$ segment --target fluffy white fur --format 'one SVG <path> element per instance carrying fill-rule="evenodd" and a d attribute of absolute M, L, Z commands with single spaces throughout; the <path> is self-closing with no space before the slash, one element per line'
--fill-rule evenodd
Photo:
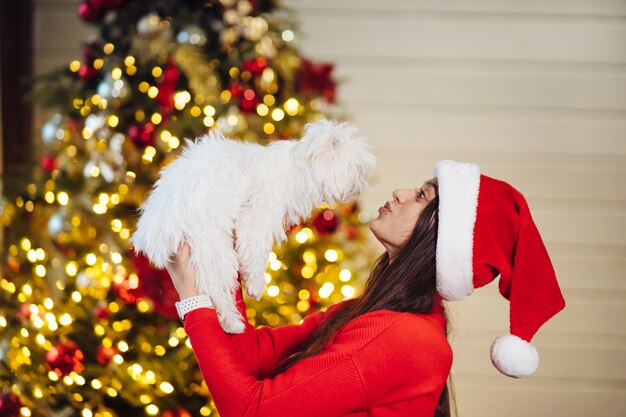
<path fill-rule="evenodd" d="M 362 138 L 356 137 L 357 129 L 347 124 L 326 120 L 306 124 L 302 140 L 279 140 L 267 146 L 228 139 L 214 131 L 193 142 L 187 139 L 185 149 L 177 159 L 162 169 L 153 189 L 140 208 L 141 216 L 131 240 L 136 252 L 144 252 L 157 267 L 164 268 L 184 240 L 191 246 L 190 263 L 197 271 L 197 291 L 212 298 L 221 326 L 229 333 L 241 333 L 244 329 L 243 319 L 236 307 L 237 271 L 241 273 L 248 295 L 259 300 L 266 285 L 265 275 L 269 253 L 275 243 L 286 241 L 285 229 L 309 217 L 313 209 L 325 203 L 350 200 L 369 188 L 369 177 L 377 161 Z"/>
<path fill-rule="evenodd" d="M 436 252 L 437 290 L 444 299 L 451 301 L 461 300 L 473 292 L 473 234 L 476 218 L 480 180 L 480 170 L 478 165 L 470 163 L 443 160 L 436 163 L 433 174 L 438 179 L 439 189 L 439 215 L 438 238 Z"/>
<path fill-rule="evenodd" d="M 509 334 L 498 337 L 493 343 L 490 352 L 492 363 L 500 372 L 508 376 L 518 378 L 522 378 L 531 375 L 537 370 L 539 363 L 539 357 L 537 349 L 531 344 L 517 336 Z"/>

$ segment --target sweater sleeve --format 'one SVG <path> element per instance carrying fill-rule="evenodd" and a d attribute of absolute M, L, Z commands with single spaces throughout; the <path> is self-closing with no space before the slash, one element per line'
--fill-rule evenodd
<path fill-rule="evenodd" d="M 246 370 L 258 378 L 262 378 L 268 375 L 282 359 L 292 352 L 318 327 L 324 312 L 318 311 L 304 318 L 302 323 L 298 325 L 291 324 L 275 327 L 264 327 L 256 328 L 249 323 L 241 288 L 237 292 L 237 307 L 244 319 L 245 325 L 244 333 L 238 334 L 231 334 L 225 333 L 231 344 L 232 348 L 243 363 Z"/>
<path fill-rule="evenodd" d="M 200 308 L 186 314 L 185 328 L 206 384 L 216 405 L 221 417 L 264 417 L 294 417 L 342 416 L 352 411 L 366 409 L 365 391 L 359 374 L 351 356 L 346 354 L 341 348 L 332 345 L 315 356 L 303 360 L 271 379 L 259 379 L 245 367 L 219 323 L 214 309 Z"/>
<path fill-rule="evenodd" d="M 302 323 L 271 327 L 267 326 L 256 328 L 249 323 L 245 303 L 240 286 L 236 294 L 237 307 L 243 317 L 246 326 L 244 333 L 236 334 L 225 333 L 231 343 L 231 347 L 247 371 L 256 377 L 262 379 L 268 376 L 281 360 L 290 354 L 312 333 L 319 327 L 327 312 L 332 312 L 345 302 L 341 302 L 329 307 L 326 311 L 320 311 L 310 314 L 304 318 Z"/>

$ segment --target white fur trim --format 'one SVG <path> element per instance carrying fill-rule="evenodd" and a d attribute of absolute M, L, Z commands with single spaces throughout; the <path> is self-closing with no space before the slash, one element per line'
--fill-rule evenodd
<path fill-rule="evenodd" d="M 478 165 L 470 163 L 443 160 L 436 163 L 433 174 L 438 179 L 439 195 L 439 215 L 438 238 L 436 253 L 437 289 L 440 295 L 445 299 L 451 301 L 461 300 L 473 292 L 473 234 L 478 202 L 478 194 L 480 182 L 480 170 Z"/>
<path fill-rule="evenodd" d="M 531 344 L 517 336 L 508 334 L 499 337 L 493 342 L 490 352 L 492 363 L 500 372 L 508 376 L 518 378 L 522 378 L 531 375 L 537 370 L 539 362 L 539 357 L 537 349 Z"/>

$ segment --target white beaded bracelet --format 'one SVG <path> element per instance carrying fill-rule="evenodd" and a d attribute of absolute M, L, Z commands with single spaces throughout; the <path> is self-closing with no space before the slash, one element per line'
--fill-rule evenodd
<path fill-rule="evenodd" d="M 205 295 L 198 295 L 187 298 L 175 303 L 175 305 L 181 321 L 183 321 L 186 314 L 194 309 L 206 307 L 210 308 L 214 308 L 214 307 L 209 297 Z"/>

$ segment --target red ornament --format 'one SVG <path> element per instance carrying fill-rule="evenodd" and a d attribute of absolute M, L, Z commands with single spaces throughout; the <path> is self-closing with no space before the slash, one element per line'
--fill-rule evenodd
<path fill-rule="evenodd" d="M 144 124 L 137 124 L 130 127 L 127 133 L 129 137 L 135 145 L 139 148 L 144 148 L 147 146 L 154 146 L 155 125 L 149 122 Z"/>
<path fill-rule="evenodd" d="M 97 41 L 92 41 L 85 46 L 82 51 L 82 57 L 83 57 L 81 65 L 78 71 L 78 75 L 81 79 L 88 80 L 92 80 L 99 75 L 99 71 L 95 69 L 93 65 L 94 61 L 100 54 L 102 50 L 102 46 Z"/>
<path fill-rule="evenodd" d="M 107 306 L 105 305 L 96 305 L 93 309 L 93 316 L 100 320 L 106 320 L 110 318 L 111 313 Z"/>
<path fill-rule="evenodd" d="M 315 216 L 311 223 L 316 230 L 321 234 L 330 234 L 334 233 L 337 228 L 339 224 L 339 220 L 333 210 L 327 209 L 319 213 Z"/>
<path fill-rule="evenodd" d="M 79 4 L 77 12 L 80 18 L 87 21 L 93 21 L 99 18 L 106 12 L 110 10 L 118 8 L 124 4 L 125 0 L 85 0 Z"/>
<path fill-rule="evenodd" d="M 112 285 L 113 290 L 115 291 L 119 299 L 121 299 L 124 303 L 129 304 L 135 304 L 145 296 L 143 289 L 139 284 L 138 280 L 131 280 L 130 275 L 127 275 L 124 280 L 120 283 L 114 282 Z"/>
<path fill-rule="evenodd" d="M 120 299 L 126 304 L 134 304 L 140 300 L 144 295 L 141 289 L 135 288 L 131 288 L 128 280 L 124 280 L 121 284 L 115 283 L 112 286 L 118 297 Z"/>
<path fill-rule="evenodd" d="M 252 7 L 252 9 L 254 13 L 258 13 L 260 10 L 262 0 L 249 0 L 249 2 Z"/>
<path fill-rule="evenodd" d="M 258 95 L 253 89 L 248 87 L 244 88 L 240 83 L 233 82 L 226 88 L 230 92 L 233 99 L 239 99 L 239 107 L 242 112 L 250 113 L 255 111 L 257 106 L 260 102 Z"/>
<path fill-rule="evenodd" d="M 356 239 L 358 235 L 358 231 L 354 226 L 348 225 L 345 231 L 346 237 L 348 240 L 352 240 Z"/>
<path fill-rule="evenodd" d="M 90 0 L 91 3 L 100 10 L 102 11 L 106 11 L 112 9 L 118 8 L 124 4 L 126 0 Z"/>
<path fill-rule="evenodd" d="M 305 285 L 305 289 L 308 290 L 310 295 L 307 301 L 309 302 L 309 307 L 308 312 L 313 312 L 318 310 L 321 303 L 319 303 L 319 299 L 317 296 L 317 292 L 318 288 L 308 280 L 307 279 L 307 284 Z"/>
<path fill-rule="evenodd" d="M 239 108 L 244 112 L 248 113 L 255 112 L 256 108 L 260 102 L 256 93 L 251 89 L 247 89 L 243 92 L 243 96 L 241 99 Z"/>
<path fill-rule="evenodd" d="M 165 317 L 172 319 L 177 318 L 178 316 L 174 303 L 179 300 L 178 294 L 166 269 L 161 270 L 153 268 L 148 259 L 143 253 L 137 254 L 134 250 L 130 250 L 130 255 L 135 271 L 139 279 L 138 288 L 142 293 L 146 297 L 152 301 L 155 311 Z"/>
<path fill-rule="evenodd" d="M 20 397 L 15 394 L 11 392 L 5 392 L 0 395 L 0 416 L 7 417 L 17 417 L 21 416 L 21 409 L 23 405 Z"/>
<path fill-rule="evenodd" d="M 45 359 L 48 369 L 54 372 L 60 377 L 67 375 L 73 371 L 79 373 L 84 369 L 83 361 L 84 355 L 74 342 L 70 340 L 66 340 L 58 343 L 45 353 Z"/>
<path fill-rule="evenodd" d="M 91 1 L 84 1 L 79 4 L 77 12 L 80 18 L 86 21 L 91 21 L 96 19 L 100 14 L 98 8 L 93 5 Z"/>
<path fill-rule="evenodd" d="M 298 82 L 301 92 L 305 94 L 312 94 L 316 95 L 321 94 L 330 103 L 334 103 L 335 99 L 335 85 L 331 73 L 333 69 L 333 64 L 315 63 L 306 59 L 302 59 L 300 70 L 298 76 Z"/>
<path fill-rule="evenodd" d="M 21 321 L 24 321 L 29 319 L 31 315 L 30 305 L 25 303 L 21 303 L 16 313 L 16 317 Z"/>
<path fill-rule="evenodd" d="M 19 272 L 21 268 L 21 264 L 20 263 L 16 258 L 12 256 L 8 256 L 6 260 L 7 264 L 7 265 L 11 271 L 15 272 Z"/>
<path fill-rule="evenodd" d="M 114 347 L 107 347 L 100 345 L 97 350 L 96 358 L 98 363 L 103 366 L 105 366 L 109 364 L 111 360 L 115 355 L 119 353 L 118 349 Z"/>
<path fill-rule="evenodd" d="M 241 67 L 242 71 L 248 71 L 255 75 L 260 74 L 268 67 L 268 63 L 265 57 L 258 57 L 253 59 L 242 62 Z"/>
<path fill-rule="evenodd" d="M 238 98 L 242 95 L 243 90 L 242 86 L 238 83 L 233 82 L 227 88 L 233 98 Z"/>
<path fill-rule="evenodd" d="M 67 126 L 70 131 L 73 134 L 77 134 L 83 129 L 84 125 L 81 121 L 74 117 L 70 116 L 67 121 Z"/>
<path fill-rule="evenodd" d="M 176 86 L 180 77 L 180 72 L 176 66 L 173 59 L 170 59 L 161 79 L 157 85 L 158 91 L 157 95 L 155 99 L 162 108 L 162 113 L 170 113 L 174 107 L 173 97 L 176 90 Z"/>
<path fill-rule="evenodd" d="M 56 157 L 55 157 L 51 155 L 45 155 L 41 157 L 40 162 L 41 167 L 45 170 L 49 172 L 52 172 L 56 167 Z"/>
<path fill-rule="evenodd" d="M 99 73 L 91 64 L 87 64 L 83 63 L 79 69 L 78 74 L 81 79 L 90 80 L 94 79 L 98 74 Z"/>
<path fill-rule="evenodd" d="M 99 41 L 89 41 L 85 46 L 82 51 L 83 62 L 93 62 L 101 53 L 103 47 Z"/>
<path fill-rule="evenodd" d="M 177 407 L 176 409 L 173 409 L 165 411 L 162 415 L 162 417 L 192 417 L 190 413 L 185 409 L 181 407 Z"/>

